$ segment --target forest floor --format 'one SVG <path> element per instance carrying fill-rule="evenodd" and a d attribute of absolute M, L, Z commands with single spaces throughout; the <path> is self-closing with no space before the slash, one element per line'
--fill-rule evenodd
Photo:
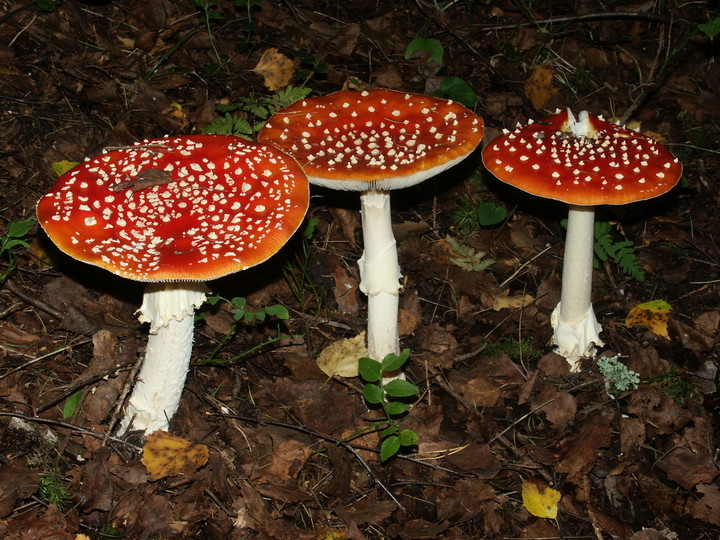
<path fill-rule="evenodd" d="M 146 538 L 413 539 L 429 538 L 720 539 L 720 400 L 717 364 L 720 333 L 720 217 L 718 192 L 720 156 L 720 67 L 713 35 L 719 32 L 718 2 L 554 0 L 283 1 L 229 0 L 0 1 L 0 226 L 3 281 L 0 296 L 0 538 Z M 607 223 L 606 247 L 625 251 L 600 263 L 594 275 L 593 298 L 604 341 L 600 357 L 615 357 L 639 376 L 639 384 L 615 392 L 592 358 L 571 374 L 564 359 L 552 352 L 550 314 L 559 297 L 566 205 L 528 196 L 499 182 L 484 170 L 478 153 L 435 179 L 393 194 L 394 224 L 403 276 L 400 320 L 401 346 L 412 351 L 404 372 L 421 390 L 399 425 L 417 432 L 418 444 L 381 463 L 379 430 L 364 431 L 383 417 L 363 400 L 361 379 L 325 375 L 316 360 L 326 346 L 364 331 L 366 307 L 355 262 L 362 253 L 357 196 L 313 188 L 306 229 L 263 265 L 210 283 L 214 295 L 245 298 L 251 312 L 282 304 L 291 317 L 238 323 L 226 300 L 202 308 L 187 386 L 169 432 L 188 444 L 185 467 L 163 475 L 145 467 L 141 438 L 113 436 L 121 405 L 143 351 L 147 330 L 135 317 L 144 286 L 67 258 L 31 223 L 38 199 L 52 186 L 62 165 L 149 137 L 228 130 L 255 131 L 288 83 L 315 96 L 340 90 L 381 87 L 464 99 L 486 122 L 486 141 L 506 129 L 569 107 L 631 124 L 665 143 L 685 166 L 682 180 L 671 192 L 650 202 L 598 209 L 597 219 Z M 643 327 L 626 321 L 631 308 L 652 300 L 666 301 L 671 311 L 651 307 L 659 324 Z M 480 225 L 486 209 L 504 208 L 507 217 L 494 225 Z M 531 509 L 540 496 L 557 519 Z M 545 495 L 522 499 L 532 485 Z M 407 56 L 411 42 L 422 51 Z"/>

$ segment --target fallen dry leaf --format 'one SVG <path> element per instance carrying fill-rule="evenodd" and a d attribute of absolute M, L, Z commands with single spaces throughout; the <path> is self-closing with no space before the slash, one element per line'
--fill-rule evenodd
<path fill-rule="evenodd" d="M 0 518 L 5 517 L 13 511 L 16 501 L 30 497 L 38 489 L 39 475 L 37 472 L 24 467 L 19 467 L 11 465 L 0 466 Z"/>
<path fill-rule="evenodd" d="M 358 366 L 358 362 L 360 358 L 367 356 L 367 348 L 365 344 L 365 333 L 364 331 L 354 337 L 342 339 L 330 344 L 321 351 L 317 359 L 317 366 L 329 377 L 336 375 L 343 377 L 355 377 L 359 375 Z"/>
<path fill-rule="evenodd" d="M 669 340 L 668 329 L 668 324 L 669 314 L 672 308 L 668 303 L 662 300 L 655 300 L 634 306 L 628 313 L 625 323 L 628 328 L 639 327 L 643 327 L 648 329 L 654 333 Z"/>
<path fill-rule="evenodd" d="M 534 298 L 529 294 L 509 296 L 509 290 L 506 289 L 494 297 L 493 305 L 493 309 L 497 311 L 508 308 L 515 309 L 521 308 L 533 302 Z"/>
<path fill-rule="evenodd" d="M 555 93 L 560 89 L 553 87 L 554 77 L 554 70 L 551 64 L 539 64 L 534 66 L 532 72 L 526 81 L 525 86 L 525 94 L 531 102 L 535 109 L 541 110 Z"/>
<path fill-rule="evenodd" d="M 561 493 L 543 484 L 541 485 L 534 481 L 524 481 L 522 484 L 522 496 L 524 507 L 535 517 L 556 519 L 558 510 L 558 503 L 561 498 Z"/>
<path fill-rule="evenodd" d="M 270 48 L 265 50 L 257 64 L 253 69 L 254 72 L 260 75 L 264 78 L 264 84 L 270 91 L 275 92 L 283 88 L 289 84 L 295 71 L 295 63 L 286 56 L 279 52 L 277 48 Z"/>
<path fill-rule="evenodd" d="M 147 441 L 143 448 L 143 455 L 142 462 L 153 480 L 184 474 L 188 474 L 193 472 L 206 464 L 209 456 L 209 450 L 207 446 L 193 443 L 180 437 L 175 436 L 163 431 L 158 430 L 148 436 Z"/>
<path fill-rule="evenodd" d="M 698 499 L 691 501 L 688 505 L 688 512 L 697 519 L 720 526 L 720 489 L 717 485 L 699 484 L 695 488 L 701 495 Z"/>

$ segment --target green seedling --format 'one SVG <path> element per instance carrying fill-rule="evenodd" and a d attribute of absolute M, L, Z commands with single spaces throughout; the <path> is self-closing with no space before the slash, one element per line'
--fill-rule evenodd
<path fill-rule="evenodd" d="M 39 483 L 39 497 L 48 504 L 52 504 L 62 511 L 65 505 L 70 499 L 70 493 L 56 473 L 50 473 L 40 478 Z"/>
<path fill-rule="evenodd" d="M 218 106 L 215 110 L 224 116 L 216 119 L 204 129 L 205 134 L 233 135 L 249 139 L 262 128 L 266 120 L 278 110 L 308 96 L 312 90 L 308 88 L 288 86 L 274 95 L 255 99 L 251 98 L 241 98 L 238 103 Z"/>
<path fill-rule="evenodd" d="M 606 391 L 610 397 L 616 397 L 619 392 L 623 392 L 633 388 L 637 388 L 640 381 L 639 374 L 629 368 L 618 360 L 619 355 L 608 357 L 602 357 L 597 360 L 597 365 L 605 380 Z"/>
<path fill-rule="evenodd" d="M 405 51 L 404 56 L 406 60 L 412 60 L 424 62 L 436 75 L 443 66 L 444 49 L 441 43 L 437 39 L 427 38 L 416 38 L 409 43 Z M 460 103 L 472 109 L 477 104 L 478 96 L 469 84 L 459 77 L 450 76 L 441 80 L 439 87 L 433 94 L 433 96 L 452 100 Z"/>
<path fill-rule="evenodd" d="M 439 87 L 433 94 L 433 96 L 451 100 L 462 104 L 469 108 L 473 108 L 477 105 L 478 99 L 477 95 L 470 85 L 461 78 L 452 76 L 444 78 L 441 82 Z"/>
<path fill-rule="evenodd" d="M 455 225 L 460 233 L 467 236 L 482 228 L 487 228 L 496 226 L 504 222 L 507 217 L 507 210 L 489 201 L 478 202 L 470 198 L 461 199 L 459 208 L 454 212 L 452 218 Z"/>
<path fill-rule="evenodd" d="M 318 218 L 310 217 L 303 231 L 300 250 L 294 253 L 294 259 L 286 261 L 282 267 L 283 275 L 294 297 L 300 306 L 301 313 L 305 313 L 313 302 L 315 303 L 315 317 L 319 316 L 323 305 L 324 292 L 322 286 L 315 283 L 309 271 L 312 254 L 311 243 L 317 226 L 320 220 Z"/>
<path fill-rule="evenodd" d="M 477 251 L 470 246 L 460 245 L 456 240 L 449 236 L 446 236 L 446 240 L 454 253 L 458 255 L 457 257 L 450 257 L 449 260 L 454 264 L 467 271 L 482 272 L 496 262 L 491 258 L 485 258 L 486 252 Z"/>
<path fill-rule="evenodd" d="M 50 13 L 56 11 L 61 4 L 63 0 L 35 0 L 35 4 L 43 11 Z"/>
<path fill-rule="evenodd" d="M 408 60 L 419 58 L 423 59 L 428 66 L 436 73 L 438 72 L 443 65 L 444 48 L 438 40 L 429 38 L 416 38 L 407 45 L 404 57 Z"/>
<path fill-rule="evenodd" d="M 83 390 L 81 389 L 74 393 L 66 400 L 64 405 L 62 414 L 64 419 L 72 418 L 75 414 L 81 402 L 83 395 Z"/>
<path fill-rule="evenodd" d="M 525 360 L 524 361 L 539 359 L 544 352 L 534 347 L 533 338 L 528 336 L 519 340 L 511 337 L 500 338 L 497 342 L 488 344 L 484 352 L 488 356 L 495 356 L 504 354 L 515 361 Z"/>
<path fill-rule="evenodd" d="M 400 355 L 392 353 L 387 355 L 381 362 L 370 358 L 361 358 L 358 365 L 360 375 L 366 383 L 363 389 L 363 395 L 368 403 L 379 406 L 385 415 L 385 419 L 372 425 L 365 431 L 381 429 L 382 441 L 380 451 L 380 459 L 384 462 L 399 452 L 401 448 L 417 445 L 418 439 L 417 433 L 409 429 L 403 429 L 394 418 L 407 412 L 411 406 L 405 402 L 393 400 L 396 398 L 407 398 L 418 394 L 419 390 L 415 385 L 405 380 L 397 379 L 387 382 L 383 382 L 383 373 L 398 371 L 408 359 L 410 354 L 410 349 L 404 349 Z"/>
<path fill-rule="evenodd" d="M 711 39 L 720 33 L 720 15 L 709 22 L 698 25 L 698 29 Z"/>
<path fill-rule="evenodd" d="M 218 359 L 217 355 L 237 333 L 241 323 L 264 322 L 270 317 L 282 320 L 289 320 L 289 313 L 286 307 L 279 304 L 264 307 L 257 310 L 251 310 L 247 308 L 247 299 L 240 297 L 235 297 L 230 300 L 218 295 L 214 295 L 207 298 L 207 304 L 214 305 L 222 301 L 230 304 L 230 311 L 235 321 L 228 332 L 219 342 L 209 356 L 202 363 L 229 364 L 266 346 L 291 336 L 280 334 L 276 337 L 261 343 L 229 359 Z M 201 320 L 207 317 L 206 313 L 201 312 L 196 314 L 196 320 Z"/>
<path fill-rule="evenodd" d="M 300 63 L 299 68 L 294 77 L 296 81 L 300 82 L 299 86 L 302 87 L 306 86 L 311 79 L 318 76 L 326 75 L 328 71 L 328 64 L 311 55 L 304 55 L 300 57 Z"/>
<path fill-rule="evenodd" d="M 8 222 L 6 234 L 0 237 L 0 260 L 6 264 L 5 270 L 0 272 L 0 283 L 4 282 L 13 271 L 17 268 L 18 258 L 18 248 L 28 249 L 30 247 L 25 238 L 37 221 L 33 218 L 29 218 L 22 220 L 13 220 Z"/>
<path fill-rule="evenodd" d="M 661 392 L 669 396 L 678 405 L 682 407 L 686 407 L 689 401 L 699 399 L 702 394 L 696 385 L 681 376 L 678 372 L 677 368 L 673 367 L 669 372 L 662 375 L 648 378 L 648 382 L 658 389 Z"/>

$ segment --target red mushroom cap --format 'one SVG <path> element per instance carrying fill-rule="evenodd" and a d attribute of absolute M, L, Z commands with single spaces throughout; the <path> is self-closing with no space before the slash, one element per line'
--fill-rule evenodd
<path fill-rule="evenodd" d="M 296 158 L 308 174 L 311 183 L 344 190 L 393 189 L 414 185 L 450 167 L 469 155 L 480 143 L 484 131 L 482 118 L 460 104 L 438 98 L 383 89 L 364 91 L 341 91 L 325 96 L 300 100 L 273 115 L 260 132 L 258 138 L 262 142 L 274 145 Z"/>
<path fill-rule="evenodd" d="M 88 160 L 61 176 L 51 190 L 40 199 L 37 208 L 38 220 L 50 238 L 62 251 L 79 260 L 102 267 L 117 275 L 140 281 L 209 280 L 259 264 L 279 250 L 299 226 L 308 208 L 309 192 L 306 176 L 295 160 L 274 148 L 235 137 L 208 135 L 193 135 L 146 140 L 125 148 L 110 151 Z"/>
<path fill-rule="evenodd" d="M 540 121 L 519 127 L 498 137 L 485 147 L 482 156 L 485 167 L 499 179 L 531 194 L 582 206 L 591 206 L 603 204 L 618 205 L 653 198 L 667 192 L 677 184 L 682 172 L 682 166 L 668 149 L 649 137 L 585 113 L 580 113 L 580 120 L 576 123 L 570 111 L 566 110 Z"/>

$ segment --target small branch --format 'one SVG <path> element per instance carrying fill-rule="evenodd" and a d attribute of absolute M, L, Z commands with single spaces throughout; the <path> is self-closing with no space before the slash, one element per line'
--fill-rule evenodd
<path fill-rule="evenodd" d="M 84 345 L 88 343 L 92 342 L 92 339 L 86 339 L 76 343 L 72 343 L 43 355 L 39 357 L 34 358 L 27 362 L 0 375 L 0 379 L 8 376 L 16 372 L 24 369 L 38 362 L 67 350 Z"/>
<path fill-rule="evenodd" d="M 33 422 L 42 424 L 55 426 L 70 430 L 99 439 L 103 440 L 107 437 L 105 434 L 97 433 L 88 429 L 84 428 L 68 423 L 57 420 L 49 419 L 17 413 L 13 413 L 4 411 L 0 411 L 0 417 L 8 417 L 20 419 L 29 422 Z M 115 437 L 109 437 L 110 441 L 131 447 L 133 450 L 138 451 L 142 450 L 142 448 L 131 443 Z"/>
<path fill-rule="evenodd" d="M 490 26 L 480 26 L 475 28 L 473 34 L 485 31 L 511 30 L 520 27 L 571 23 L 585 22 L 599 20 L 627 19 L 634 20 L 644 20 L 666 24 L 670 24 L 671 20 L 670 17 L 650 13 L 636 12 L 604 12 L 600 13 L 594 13 L 575 16 L 560 17 L 523 22 L 519 22 L 511 24 Z"/>
<path fill-rule="evenodd" d="M 57 396 L 44 404 L 40 405 L 35 411 L 37 415 L 52 407 L 67 397 L 69 397 L 82 388 L 86 387 L 106 378 L 114 378 L 113 375 L 116 376 L 121 372 L 128 370 L 130 367 L 126 365 L 121 365 L 123 366 L 114 367 L 103 372 L 95 375 L 86 379 L 82 379 L 71 386 L 62 392 Z"/>
<path fill-rule="evenodd" d="M 17 284 L 12 280 L 7 280 L 4 285 L 5 288 L 24 302 L 46 313 L 56 319 L 61 321 L 63 318 L 63 313 L 50 305 L 39 299 L 37 295 L 33 295 L 26 292 Z"/>

